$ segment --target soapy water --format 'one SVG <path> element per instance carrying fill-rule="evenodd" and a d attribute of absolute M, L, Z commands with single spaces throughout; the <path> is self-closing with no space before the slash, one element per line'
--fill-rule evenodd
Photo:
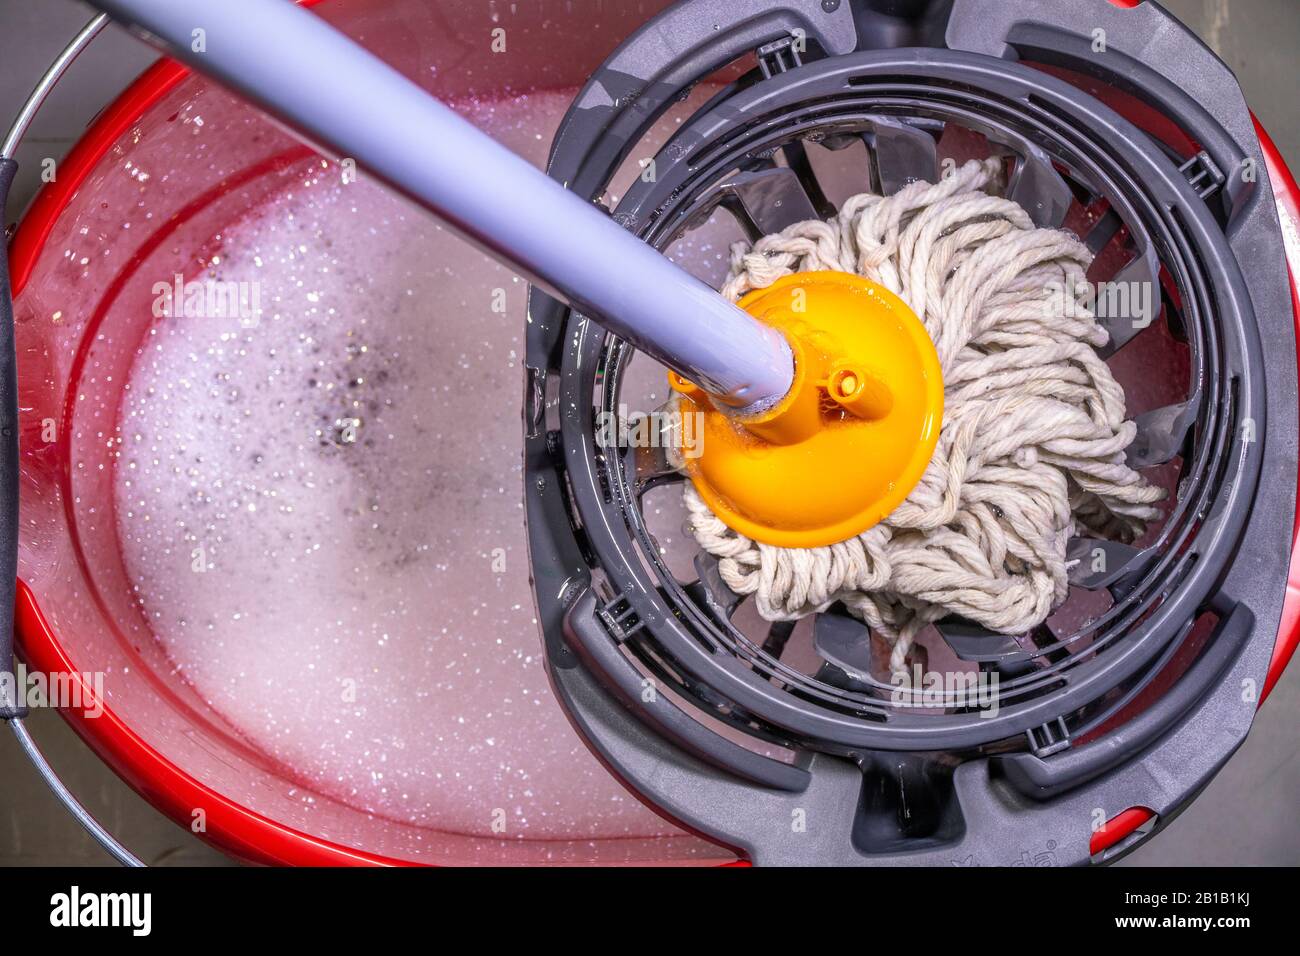
<path fill-rule="evenodd" d="M 363 178 L 348 184 L 313 159 L 295 185 L 223 232 L 223 248 L 206 263 L 208 278 L 251 284 L 258 310 L 253 317 L 174 314 L 154 321 L 130 373 L 121 408 L 115 507 L 124 562 L 143 612 L 178 671 L 243 738 L 307 788 L 393 820 L 467 834 L 551 839 L 650 836 L 679 832 L 628 794 L 584 747 L 551 695 L 544 669 L 530 582 L 522 497 L 520 405 L 526 284 L 411 205 Z M 542 92 L 468 108 L 471 119 L 538 165 L 571 96 Z M 676 507 L 663 521 L 675 530 L 682 517 Z M 662 391 L 662 370 L 648 378 Z"/>

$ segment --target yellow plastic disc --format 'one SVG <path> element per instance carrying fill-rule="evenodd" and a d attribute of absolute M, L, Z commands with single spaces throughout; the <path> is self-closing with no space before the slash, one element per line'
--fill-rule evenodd
<path fill-rule="evenodd" d="M 834 271 L 793 274 L 743 297 L 739 306 L 785 334 L 795 355 L 795 381 L 788 395 L 771 410 L 748 418 L 717 408 L 702 390 L 672 374 L 669 382 L 680 394 L 681 412 L 702 415 L 698 455 L 685 459 L 686 472 L 704 501 L 729 527 L 754 540 L 778 546 L 811 548 L 846 540 L 877 524 L 905 499 L 923 475 L 938 439 L 943 409 L 943 384 L 937 353 L 923 325 L 903 301 L 882 286 L 858 276 Z"/>

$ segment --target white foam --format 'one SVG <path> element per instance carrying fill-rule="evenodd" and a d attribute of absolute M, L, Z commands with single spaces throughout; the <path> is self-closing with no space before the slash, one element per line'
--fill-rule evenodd
<path fill-rule="evenodd" d="M 532 600 L 521 497 L 520 403 L 526 285 L 405 202 L 364 181 L 345 185 L 321 173 L 228 230 L 213 273 L 225 280 L 258 280 L 262 315 L 251 329 L 230 318 L 168 318 L 156 324 L 132 370 L 122 412 L 116 510 L 126 566 L 156 635 L 187 679 L 243 736 L 315 790 L 396 820 L 487 836 L 504 810 L 507 837 L 555 838 L 666 834 L 675 830 L 632 798 L 590 755 L 567 723 L 546 682 Z M 537 163 L 569 99 L 564 94 L 536 94 L 480 107 L 472 118 Z M 196 548 L 206 571 L 193 571 Z"/>

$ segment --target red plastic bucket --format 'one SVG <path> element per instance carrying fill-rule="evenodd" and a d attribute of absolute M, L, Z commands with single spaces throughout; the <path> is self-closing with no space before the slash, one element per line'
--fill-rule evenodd
<path fill-rule="evenodd" d="M 228 95 L 171 62 L 152 67 L 99 117 L 28 211 L 13 241 L 11 254 L 19 359 L 22 457 L 22 529 L 17 627 L 21 651 L 29 665 L 47 672 L 104 675 L 103 715 L 64 712 L 83 739 L 143 796 L 184 827 L 202 818 L 204 839 L 244 860 L 283 864 L 725 862 L 731 854 L 664 825 L 655 833 L 556 840 L 506 839 L 402 822 L 318 793 L 306 801 L 301 780 L 230 727 L 170 662 L 130 584 L 113 513 L 115 446 L 122 386 L 152 322 L 149 304 L 158 275 L 189 274 L 222 229 L 300 174 L 312 151 Z M 520 8 L 508 18 L 508 57 L 493 53 L 494 5 L 416 0 L 326 0 L 319 12 L 445 100 L 540 88 L 575 88 L 622 38 L 664 5 L 660 2 L 567 4 L 564 24 Z M 1271 179 L 1284 217 L 1293 276 L 1300 267 L 1300 191 L 1262 130 Z M 1284 621 L 1265 694 L 1295 649 L 1300 626 L 1300 556 L 1297 551 Z M 176 119 L 197 103 L 228 135 L 204 137 L 211 146 L 197 163 L 185 140 L 194 132 Z M 84 229 L 108 236 L 94 258 L 68 255 Z"/>
<path fill-rule="evenodd" d="M 681 832 L 633 803 L 636 825 L 537 837 L 530 834 L 412 823 L 354 801 L 318 792 L 209 705 L 159 644 L 125 566 L 115 513 L 114 472 L 121 464 L 114 439 L 124 409 L 123 384 L 157 320 L 151 305 L 158 277 L 191 276 L 211 255 L 225 229 L 323 163 L 308 147 L 207 81 L 168 61 L 151 68 L 97 119 L 25 215 L 11 248 L 20 373 L 22 466 L 19 622 L 21 650 L 30 666 L 53 672 L 102 675 L 105 713 L 65 712 L 82 737 L 138 791 L 183 826 L 201 821 L 204 839 L 245 860 L 285 864 L 725 861 L 727 852 Z M 499 21 L 489 4 L 411 0 L 327 0 L 316 11 L 446 101 L 475 103 L 520 92 L 575 88 L 621 39 L 663 4 L 573 5 L 591 28 L 578 32 L 540 12 L 516 11 L 507 20 L 508 56 L 492 40 Z M 538 134 L 535 161 L 544 161 L 546 144 Z"/>

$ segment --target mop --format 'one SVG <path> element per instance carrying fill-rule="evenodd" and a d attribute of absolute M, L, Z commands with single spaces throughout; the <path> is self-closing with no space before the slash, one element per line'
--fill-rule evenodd
<path fill-rule="evenodd" d="M 893 643 L 891 670 L 901 671 L 910 645 L 923 625 L 954 612 L 998 631 L 1017 632 L 1042 621 L 1067 593 L 1066 542 L 1078 526 L 1125 541 L 1140 534 L 1163 494 L 1123 463 L 1136 426 L 1125 420 L 1123 393 L 1093 349 L 1107 339 L 1080 295 L 1089 253 L 1066 233 L 1034 228 L 1025 210 L 996 194 L 997 164 L 971 162 L 937 184 L 914 183 L 891 197 L 855 196 L 831 222 L 804 222 L 737 251 L 722 295 L 679 268 L 613 219 L 501 147 L 396 71 L 295 5 L 256 0 L 95 0 L 105 10 L 166 42 L 171 53 L 216 77 L 416 200 L 610 331 L 673 370 L 675 388 L 713 416 L 712 435 L 686 492 L 692 532 L 702 548 L 720 558 L 724 581 L 739 594 L 752 594 L 763 617 L 789 620 L 842 601 Z M 792 316 L 737 297 L 809 274 L 807 315 Z M 208 41 L 202 52 L 190 47 L 191 28 L 202 21 Z M 806 506 L 791 492 L 816 486 Z M 734 429 L 717 431 L 718 415 L 734 420 Z"/>
<path fill-rule="evenodd" d="M 858 274 L 896 293 L 922 321 L 937 350 L 944 382 L 944 416 L 935 452 L 915 489 L 883 521 L 840 543 L 812 548 L 782 547 L 755 541 L 723 523 L 688 481 L 684 493 L 689 531 L 703 550 L 718 558 L 721 577 L 736 595 L 753 595 L 759 615 L 770 621 L 798 619 L 840 602 L 891 643 L 890 673 L 905 674 L 907 653 L 923 626 L 955 614 L 997 632 L 1020 634 L 1042 623 L 1068 594 L 1066 544 L 1079 530 L 1126 542 L 1141 536 L 1166 494 L 1124 463 L 1137 426 L 1125 417 L 1125 394 L 1095 350 L 1109 339 L 1082 295 L 1091 253 L 1069 233 L 1036 227 L 1021 206 L 997 195 L 999 163 L 970 161 L 936 184 L 916 181 L 888 198 L 865 193 L 850 198 L 832 220 L 799 222 L 776 234 L 733 246 L 723 296 L 733 300 L 793 273 L 826 270 Z"/>

